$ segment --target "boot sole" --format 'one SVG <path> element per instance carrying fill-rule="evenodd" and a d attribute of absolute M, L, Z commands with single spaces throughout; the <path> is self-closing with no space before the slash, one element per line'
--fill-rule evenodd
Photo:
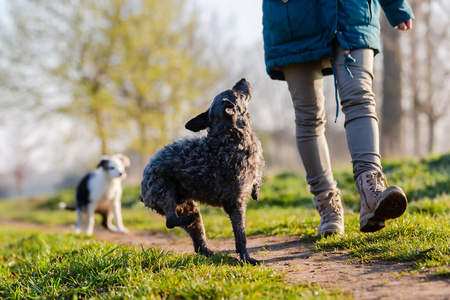
<path fill-rule="evenodd" d="M 327 237 L 333 235 L 340 235 L 344 234 L 344 230 L 342 229 L 327 229 L 329 230 L 324 230 L 320 232 L 318 232 L 318 236 L 321 237 Z"/>
<path fill-rule="evenodd" d="M 394 186 L 392 186 L 385 190 L 385 194 L 383 198 L 379 201 L 374 211 L 374 212 L 368 214 L 361 218 L 360 223 L 360 232 L 374 232 L 378 231 L 382 229 L 386 226 L 386 221 L 392 219 L 398 218 L 406 211 L 407 205 L 407 200 L 406 196 L 401 188 Z"/>

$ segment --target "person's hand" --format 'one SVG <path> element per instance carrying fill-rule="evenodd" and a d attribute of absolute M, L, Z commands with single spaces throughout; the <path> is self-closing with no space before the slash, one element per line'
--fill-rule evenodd
<path fill-rule="evenodd" d="M 396 28 L 401 31 L 406 31 L 412 29 L 412 19 L 410 19 L 406 21 L 397 25 Z"/>

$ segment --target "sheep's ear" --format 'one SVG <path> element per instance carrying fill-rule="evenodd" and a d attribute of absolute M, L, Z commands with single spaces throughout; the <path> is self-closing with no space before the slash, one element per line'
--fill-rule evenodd
<path fill-rule="evenodd" d="M 185 124 L 185 128 L 194 132 L 198 132 L 199 131 L 207 128 L 211 126 L 211 123 L 208 116 L 209 114 L 209 110 L 207 111 L 202 113 L 197 116 L 189 121 Z"/>
<path fill-rule="evenodd" d="M 237 92 L 239 92 L 249 97 L 251 97 L 252 93 L 252 89 L 249 82 L 244 78 L 243 78 L 238 82 L 236 83 L 232 89 Z"/>
<path fill-rule="evenodd" d="M 235 106 L 230 100 L 226 98 L 221 101 L 224 103 L 224 113 L 231 116 L 235 114 Z"/>
<path fill-rule="evenodd" d="M 231 114 L 232 116 L 235 112 L 234 108 L 230 108 L 226 107 L 225 109 L 225 113 L 231 116 Z"/>

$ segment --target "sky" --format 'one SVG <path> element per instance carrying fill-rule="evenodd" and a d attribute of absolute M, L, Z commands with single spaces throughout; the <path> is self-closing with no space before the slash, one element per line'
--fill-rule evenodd
<path fill-rule="evenodd" d="M 196 0 L 201 12 L 203 12 L 205 17 L 215 16 L 214 19 L 219 21 L 221 26 L 229 28 L 229 33 L 237 38 L 239 42 L 245 45 L 249 45 L 254 44 L 257 39 L 262 39 L 262 0 L 229 0 L 225 1 L 215 0 Z"/>

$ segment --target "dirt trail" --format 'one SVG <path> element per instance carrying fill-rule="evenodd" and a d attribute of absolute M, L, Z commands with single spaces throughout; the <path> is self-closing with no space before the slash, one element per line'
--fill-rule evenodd
<path fill-rule="evenodd" d="M 275 237 L 257 236 L 249 236 L 248 241 L 248 247 L 252 257 L 263 261 L 264 265 L 285 273 L 287 281 L 294 284 L 311 283 L 317 284 L 326 289 L 344 292 L 350 297 L 358 299 L 450 299 L 450 278 L 432 275 L 430 270 L 413 274 L 407 270 L 413 263 L 382 261 L 366 264 L 352 261 L 346 251 L 336 251 L 324 253 L 315 253 L 311 251 L 312 244 L 301 242 L 298 237 L 292 236 Z M 145 231 L 132 231 L 127 234 L 118 234 L 97 228 L 94 233 L 96 239 L 100 241 L 107 241 L 119 244 L 150 246 L 158 246 L 163 249 L 180 253 L 192 253 L 193 249 L 190 239 L 151 234 Z M 234 249 L 234 239 L 214 239 L 209 241 L 210 247 L 214 251 L 235 256 Z M 28 223 L 7 221 L 2 224 L 17 227 L 36 227 L 37 225 Z M 58 227 L 49 227 L 38 226 L 47 232 L 64 231 L 70 231 L 70 226 Z"/>

